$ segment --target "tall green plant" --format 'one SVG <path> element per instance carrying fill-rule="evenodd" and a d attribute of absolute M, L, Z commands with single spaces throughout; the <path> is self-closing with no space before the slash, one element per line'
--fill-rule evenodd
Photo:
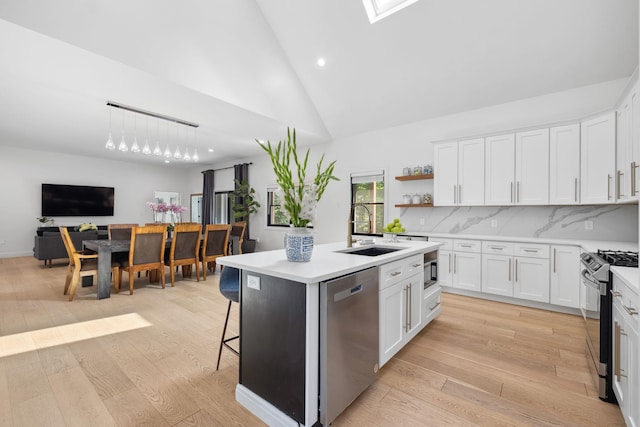
<path fill-rule="evenodd" d="M 270 157 L 276 177 L 276 181 L 280 188 L 284 211 L 288 214 L 291 224 L 295 227 L 305 227 L 312 221 L 315 214 L 315 209 L 331 180 L 339 180 L 333 173 L 336 161 L 331 162 L 323 171 L 324 153 L 316 167 L 316 175 L 311 184 L 305 183 L 310 149 L 307 149 L 305 156 L 300 160 L 297 150 L 296 132 L 294 127 L 293 132 L 288 127 L 286 141 L 280 141 L 274 148 L 269 141 L 265 145 L 255 140 L 267 153 Z"/>
<path fill-rule="evenodd" d="M 234 214 L 234 218 L 237 219 L 247 217 L 252 213 L 256 213 L 258 208 L 261 206 L 255 197 L 255 190 L 250 186 L 246 180 L 242 180 L 234 179 L 235 186 L 235 190 L 230 193 L 232 197 L 232 210 Z"/>

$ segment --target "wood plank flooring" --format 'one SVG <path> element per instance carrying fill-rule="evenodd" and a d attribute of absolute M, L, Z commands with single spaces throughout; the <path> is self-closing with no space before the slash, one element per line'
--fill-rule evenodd
<path fill-rule="evenodd" d="M 58 260 L 51 269 L 30 257 L 0 259 L 0 426 L 259 426 L 263 424 L 235 401 L 234 390 L 237 381 L 238 358 L 223 350 L 220 371 L 214 371 L 227 302 L 218 291 L 219 272 L 198 283 L 193 279 L 182 279 L 178 273 L 175 288 L 152 285 L 144 278 L 136 279 L 134 295 L 124 292 L 106 300 L 96 300 L 95 288 L 79 288 L 73 302 L 62 295 L 66 263 Z M 380 371 L 378 381 L 360 396 L 332 425 L 341 426 L 624 426 L 618 407 L 598 400 L 586 360 L 582 319 L 578 317 L 448 294 L 442 296 L 442 313 Z M 237 306 L 233 305 L 229 333 L 237 333 Z"/>

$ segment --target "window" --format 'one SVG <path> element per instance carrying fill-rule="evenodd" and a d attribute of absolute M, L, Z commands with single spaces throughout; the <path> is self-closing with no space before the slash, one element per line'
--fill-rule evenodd
<path fill-rule="evenodd" d="M 384 172 L 380 171 L 374 172 L 355 174 L 351 174 L 351 202 L 354 207 L 354 221 L 352 225 L 352 235 L 381 235 L 384 224 Z"/>
<path fill-rule="evenodd" d="M 281 203 L 276 193 L 277 187 L 267 187 L 267 226 L 288 227 L 290 222 L 285 214 L 281 208 Z"/>

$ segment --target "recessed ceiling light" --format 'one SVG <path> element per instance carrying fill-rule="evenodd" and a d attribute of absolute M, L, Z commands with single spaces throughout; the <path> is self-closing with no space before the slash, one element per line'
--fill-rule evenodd
<path fill-rule="evenodd" d="M 317 65 L 320 67 L 324 67 L 326 65 L 326 61 L 323 57 L 319 57 L 317 60 Z"/>
<path fill-rule="evenodd" d="M 419 0 L 363 0 L 364 6 L 371 24 L 372 24 L 418 1 Z"/>
<path fill-rule="evenodd" d="M 170 160 L 164 160 L 164 163 L 170 163 Z"/>
<path fill-rule="evenodd" d="M 209 148 L 207 151 L 211 153 L 215 152 L 214 151 L 214 149 L 213 148 Z"/>

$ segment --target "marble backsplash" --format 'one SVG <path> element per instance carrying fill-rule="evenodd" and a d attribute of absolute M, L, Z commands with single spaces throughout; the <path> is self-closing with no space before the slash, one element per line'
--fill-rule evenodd
<path fill-rule="evenodd" d="M 443 207 L 407 209 L 401 213 L 402 223 L 408 231 L 430 232 L 460 234 L 489 235 L 515 237 L 540 237 L 564 239 L 620 241 L 631 242 L 638 242 L 638 205 L 596 205 L 592 206 L 529 206 L 507 207 L 502 206 L 490 207 Z M 593 221 L 593 229 L 585 230 L 585 221 Z M 419 225 L 422 219 L 425 225 Z"/>

